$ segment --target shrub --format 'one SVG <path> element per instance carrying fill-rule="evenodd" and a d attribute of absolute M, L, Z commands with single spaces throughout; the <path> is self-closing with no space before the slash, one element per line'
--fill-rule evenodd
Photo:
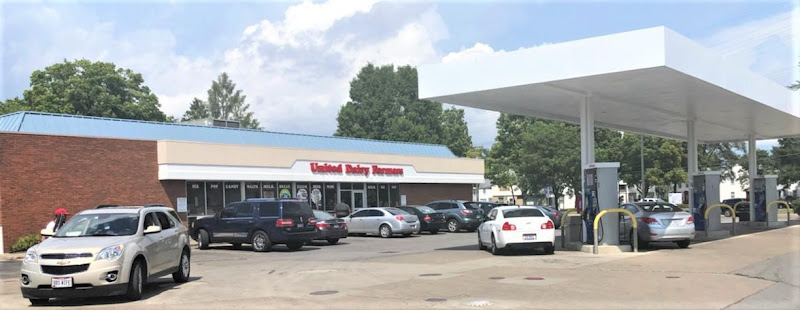
<path fill-rule="evenodd" d="M 25 251 L 29 248 L 37 244 L 41 241 L 40 236 L 36 234 L 31 234 L 20 237 L 11 247 L 11 252 L 18 252 Z"/>

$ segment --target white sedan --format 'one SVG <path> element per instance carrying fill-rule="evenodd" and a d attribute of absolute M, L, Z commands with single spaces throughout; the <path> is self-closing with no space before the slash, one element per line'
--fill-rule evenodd
<path fill-rule="evenodd" d="M 554 223 L 542 212 L 538 208 L 522 206 L 505 206 L 492 209 L 484 222 L 478 227 L 478 242 L 480 251 L 488 248 L 494 256 L 504 249 L 519 248 L 542 248 L 548 254 L 553 254 L 555 249 L 555 234 Z"/>

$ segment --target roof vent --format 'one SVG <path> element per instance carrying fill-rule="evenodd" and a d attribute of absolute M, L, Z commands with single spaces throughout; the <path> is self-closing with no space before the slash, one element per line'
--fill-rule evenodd
<path fill-rule="evenodd" d="M 181 122 L 187 124 L 206 126 L 213 127 L 239 128 L 240 128 L 240 122 L 235 120 L 213 119 L 200 119 L 196 120 L 192 120 Z"/>

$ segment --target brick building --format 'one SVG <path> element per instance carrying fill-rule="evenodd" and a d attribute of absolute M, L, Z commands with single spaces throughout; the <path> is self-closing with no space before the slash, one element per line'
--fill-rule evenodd
<path fill-rule="evenodd" d="M 63 207 L 72 213 L 103 204 L 127 204 L 162 203 L 174 208 L 186 218 L 215 213 L 228 203 L 249 198 L 305 198 L 314 208 L 331 211 L 336 203 L 343 202 L 355 208 L 419 204 L 438 199 L 472 199 L 473 185 L 483 182 L 483 160 L 457 158 L 445 146 L 281 133 L 221 127 L 149 122 L 31 112 L 20 112 L 0 116 L 0 248 L 6 253 L 19 237 L 39 231 L 52 217 L 54 208 Z"/>

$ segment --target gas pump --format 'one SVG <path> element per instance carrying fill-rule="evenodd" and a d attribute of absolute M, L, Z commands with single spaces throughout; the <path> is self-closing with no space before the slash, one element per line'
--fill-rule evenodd
<path fill-rule="evenodd" d="M 702 171 L 692 176 L 692 193 L 693 197 L 691 209 L 694 218 L 695 230 L 701 231 L 710 230 L 718 230 L 720 226 L 720 217 L 721 211 L 718 207 L 710 210 L 708 222 L 705 221 L 705 211 L 708 206 L 718 204 L 720 201 L 719 189 L 721 178 L 721 172 L 715 171 Z"/>
<path fill-rule="evenodd" d="M 601 210 L 618 208 L 618 177 L 617 172 L 619 167 L 619 163 L 593 163 L 587 165 L 584 170 L 584 185 L 583 190 L 585 202 L 583 206 L 582 218 L 582 241 L 588 244 L 592 244 L 594 239 L 593 230 L 593 224 L 596 217 Z M 605 245 L 619 245 L 619 216 L 613 215 L 604 217 L 599 220 L 598 235 L 599 243 Z"/>
<path fill-rule="evenodd" d="M 767 216 L 766 207 L 769 202 L 777 200 L 777 175 L 762 175 L 754 177 L 753 195 L 754 193 L 754 210 L 753 208 L 754 215 L 753 219 L 757 222 L 767 222 Z M 777 221 L 777 212 L 774 211 L 769 213 L 769 221 L 773 222 Z"/>

